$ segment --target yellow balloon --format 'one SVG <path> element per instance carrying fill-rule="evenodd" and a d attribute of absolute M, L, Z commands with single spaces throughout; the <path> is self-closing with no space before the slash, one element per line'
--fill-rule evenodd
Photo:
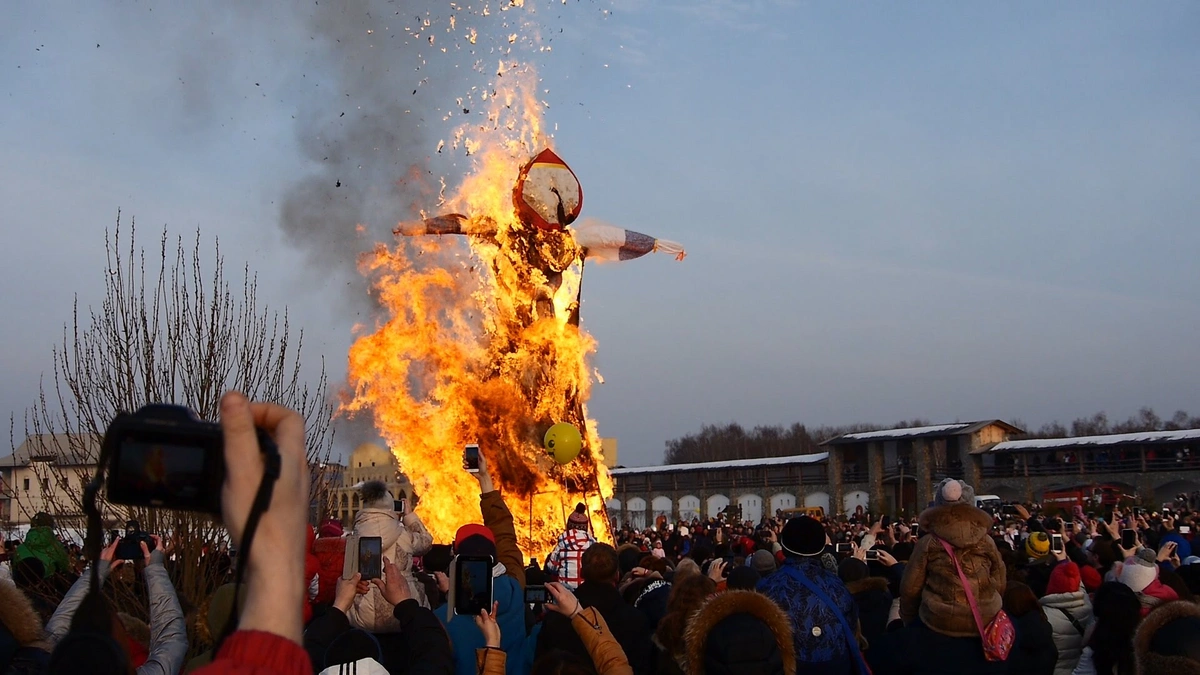
<path fill-rule="evenodd" d="M 547 452 L 560 464 L 567 464 L 576 458 L 580 453 L 582 446 L 582 438 L 579 430 L 573 425 L 566 423 L 559 423 L 552 426 L 546 433 L 544 439 L 544 446 Z"/>

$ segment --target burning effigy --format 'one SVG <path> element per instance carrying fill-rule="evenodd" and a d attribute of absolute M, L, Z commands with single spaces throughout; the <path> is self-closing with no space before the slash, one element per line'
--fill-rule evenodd
<path fill-rule="evenodd" d="M 498 102 L 489 127 L 474 129 L 479 138 L 457 138 L 473 158 L 473 168 L 450 197 L 440 197 L 437 214 L 397 225 L 394 244 L 379 244 L 359 262 L 386 314 L 373 331 L 358 338 L 349 352 L 349 379 L 354 392 L 342 408 L 350 414 L 369 413 L 380 435 L 389 444 L 417 492 L 416 510 L 437 540 L 448 541 L 461 524 L 479 520 L 478 484 L 460 465 L 464 445 L 477 443 L 515 518 L 520 545 L 529 556 L 547 553 L 577 502 L 586 504 L 596 538 L 610 539 L 604 501 L 612 494 L 596 423 L 588 418 L 586 404 L 595 375 L 588 362 L 597 345 L 579 322 L 582 273 L 588 261 L 633 259 L 655 251 L 685 257 L 681 245 L 605 224 L 579 220 L 584 193 L 573 171 L 546 145 L 536 101 L 511 95 Z M 544 434 L 555 425 L 570 424 L 583 438 L 578 456 L 560 465 L 543 447 Z"/>

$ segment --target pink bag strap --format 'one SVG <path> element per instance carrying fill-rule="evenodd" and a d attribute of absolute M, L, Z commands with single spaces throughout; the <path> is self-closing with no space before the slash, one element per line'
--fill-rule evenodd
<path fill-rule="evenodd" d="M 981 638 L 984 638 L 984 628 L 979 609 L 972 591 L 970 583 L 964 573 L 952 547 L 946 542 L 935 535 L 933 539 L 941 544 L 954 563 L 961 582 L 963 586 L 977 626 Z"/>

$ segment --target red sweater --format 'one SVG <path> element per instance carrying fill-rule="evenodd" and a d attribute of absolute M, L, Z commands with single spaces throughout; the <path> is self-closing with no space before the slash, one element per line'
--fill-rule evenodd
<path fill-rule="evenodd" d="M 193 672 L 202 675 L 234 674 L 239 675 L 311 675 L 313 671 L 311 662 L 307 653 L 300 645 L 275 634 L 258 631 L 237 631 L 226 640 L 214 662 Z"/>

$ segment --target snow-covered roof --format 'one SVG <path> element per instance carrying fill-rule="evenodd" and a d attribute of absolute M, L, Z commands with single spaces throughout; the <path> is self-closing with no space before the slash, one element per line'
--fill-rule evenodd
<path fill-rule="evenodd" d="M 861 432 L 845 434 L 825 441 L 821 445 L 835 445 L 874 441 L 901 440 L 922 437 L 952 435 L 972 433 L 991 425 L 998 425 L 1004 428 L 1010 433 L 1024 433 L 1020 429 L 1001 420 L 994 419 L 962 423 L 957 423 Z"/>
<path fill-rule="evenodd" d="M 828 452 L 796 455 L 766 458 L 679 464 L 672 464 L 659 466 L 619 468 L 610 470 L 611 475 L 625 475 L 681 471 L 727 469 L 798 464 L 808 464 L 822 462 L 828 460 Z"/>
<path fill-rule="evenodd" d="M 1036 439 L 1000 442 L 986 452 L 1014 452 L 1043 449 L 1067 448 L 1085 446 L 1105 446 L 1123 444 L 1146 444 L 1163 443 L 1190 440 L 1200 440 L 1200 429 L 1188 430 L 1145 432 L 1050 439 Z"/>

